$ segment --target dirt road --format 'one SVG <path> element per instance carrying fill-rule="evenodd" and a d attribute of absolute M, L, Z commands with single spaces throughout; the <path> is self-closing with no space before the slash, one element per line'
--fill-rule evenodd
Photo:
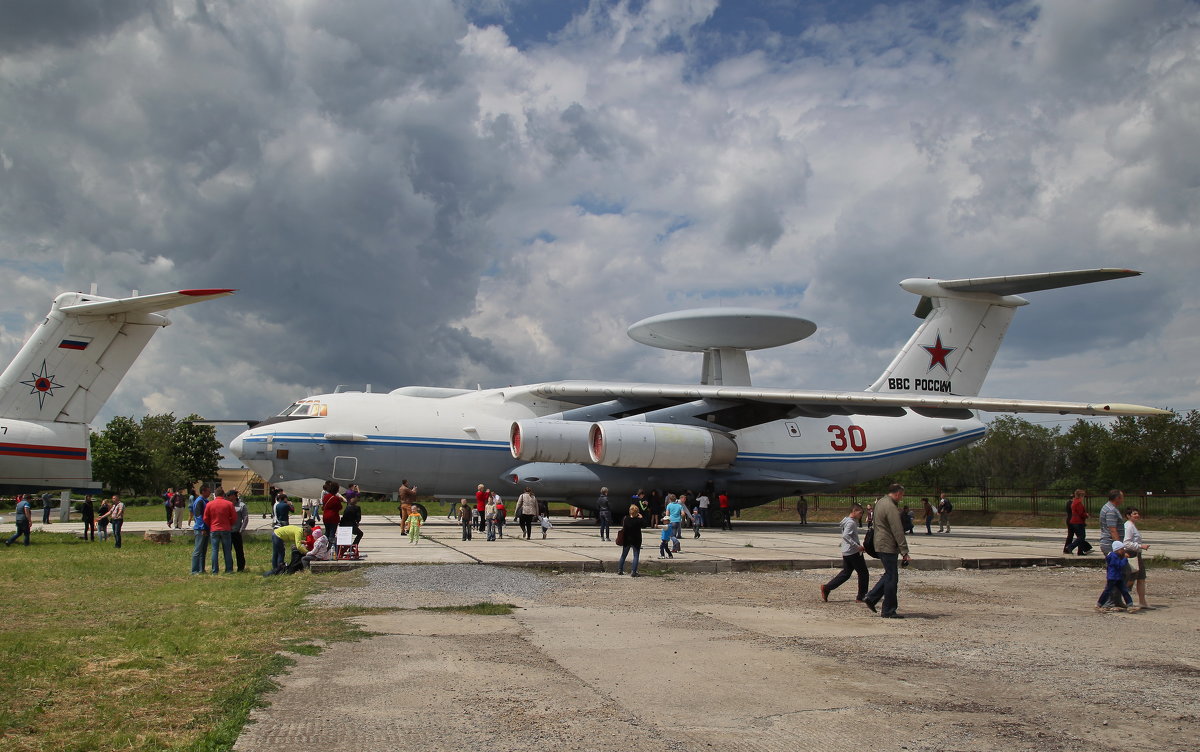
<path fill-rule="evenodd" d="M 901 621 L 882 620 L 854 602 L 852 585 L 843 586 L 825 605 L 817 595 L 828 571 L 676 575 L 633 579 L 607 574 L 535 575 L 539 588 L 490 598 L 522 606 L 512 616 L 463 616 L 411 610 L 419 606 L 477 602 L 479 594 L 422 588 L 405 573 L 424 568 L 390 568 L 407 587 L 383 587 L 378 581 L 336 595 L 339 601 L 402 609 L 364 620 L 379 636 L 357 643 L 334 645 L 318 657 L 303 657 L 242 734 L 236 749 L 429 750 L 855 750 L 1067 750 L 1096 749 L 1195 750 L 1200 729 L 1195 703 L 1200 694 L 1200 572 L 1151 570 L 1148 592 L 1156 609 L 1135 614 L 1094 612 L 1104 574 L 1094 568 L 901 573 Z"/>

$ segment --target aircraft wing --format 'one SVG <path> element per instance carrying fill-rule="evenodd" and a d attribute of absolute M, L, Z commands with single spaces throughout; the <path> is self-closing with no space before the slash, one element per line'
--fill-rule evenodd
<path fill-rule="evenodd" d="M 590 381 L 562 381 L 533 385 L 529 390 L 537 396 L 575 404 L 593 404 L 618 400 L 643 404 L 667 406 L 699 401 L 727 404 L 732 403 L 789 406 L 797 410 L 796 414 L 862 414 L 900 416 L 905 408 L 932 417 L 969 417 L 971 410 L 994 412 L 1135 416 L 1170 415 L 1170 411 L 1145 406 L 1110 402 L 1079 403 L 979 397 L 938 396 L 909 393 L 845 392 L 737 386 L 651 384 Z"/>
<path fill-rule="evenodd" d="M 167 310 L 202 301 L 233 294 L 235 289 L 191 289 L 119 299 L 108 299 L 60 307 L 60 311 L 78 316 L 106 315 L 131 312 L 150 313 Z"/>

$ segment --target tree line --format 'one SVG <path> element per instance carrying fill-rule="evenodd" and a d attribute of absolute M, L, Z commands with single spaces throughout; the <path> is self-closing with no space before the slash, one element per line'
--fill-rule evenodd
<path fill-rule="evenodd" d="M 1068 428 L 1038 424 L 1015 416 L 1000 416 L 990 423 L 986 439 L 892 476 L 895 481 L 915 487 L 943 489 L 1027 489 L 1067 490 L 1081 488 L 1096 492 L 1112 488 L 1161 492 L 1181 492 L 1200 489 L 1200 411 L 1193 410 L 1168 416 L 1120 417 L 1106 425 L 1080 419 Z"/>
<path fill-rule="evenodd" d="M 155 495 L 170 487 L 184 487 L 197 482 L 210 480 L 217 477 L 222 446 L 217 439 L 215 427 L 193 424 L 200 416 L 193 414 L 179 421 L 172 413 L 145 416 L 139 422 L 131 417 L 118 416 L 109 421 L 105 428 L 91 435 L 92 475 L 107 489 L 123 493 L 139 495 Z"/>

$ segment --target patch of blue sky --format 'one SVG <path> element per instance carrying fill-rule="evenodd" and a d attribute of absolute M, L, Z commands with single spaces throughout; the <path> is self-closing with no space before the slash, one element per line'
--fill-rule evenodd
<path fill-rule="evenodd" d="M 521 50 L 552 42 L 556 35 L 564 29 L 574 17 L 585 12 L 590 0 L 511 0 L 502 4 L 485 3 L 486 7 L 467 7 L 467 19 L 477 26 L 501 26 L 511 43 Z"/>
<path fill-rule="evenodd" d="M 625 207 L 625 203 L 619 200 L 610 200 L 591 194 L 584 194 L 575 198 L 571 204 L 587 214 L 598 215 L 623 214 Z"/>
<path fill-rule="evenodd" d="M 558 237 L 546 230 L 542 230 L 524 241 L 525 245 L 531 245 L 538 242 L 547 243 L 555 243 Z"/>
<path fill-rule="evenodd" d="M 62 262 L 58 260 L 1 259 L 0 260 L 0 268 L 8 269 L 24 275 L 46 279 L 56 279 L 63 277 L 64 269 Z"/>
<path fill-rule="evenodd" d="M 695 222 L 691 217 L 681 216 L 672 219 L 663 232 L 655 237 L 656 244 L 664 242 L 671 237 L 674 233 L 692 226 Z"/>

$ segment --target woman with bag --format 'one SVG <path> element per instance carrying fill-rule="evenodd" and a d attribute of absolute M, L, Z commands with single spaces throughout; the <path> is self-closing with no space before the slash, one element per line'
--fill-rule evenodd
<path fill-rule="evenodd" d="M 1136 607 L 1129 611 L 1133 612 L 1151 608 L 1146 600 L 1145 588 L 1146 580 L 1146 571 L 1141 551 L 1148 550 L 1149 545 L 1143 543 L 1137 524 L 1141 520 L 1140 510 L 1134 507 L 1128 507 L 1123 511 L 1126 518 L 1124 526 L 1124 546 L 1129 555 L 1129 566 L 1127 580 L 1135 586 L 1138 601 Z"/>
<path fill-rule="evenodd" d="M 539 503 L 531 488 L 527 486 L 517 501 L 515 511 L 524 539 L 530 539 L 532 534 L 532 523 L 539 511 Z"/>
<path fill-rule="evenodd" d="M 638 577 L 638 567 L 642 542 L 642 519 L 639 507 L 635 505 L 631 505 L 622 523 L 622 528 L 618 536 L 619 542 L 622 546 L 622 552 L 618 568 L 618 575 L 623 575 L 625 563 L 629 551 L 633 549 L 633 558 L 631 576 Z"/>

